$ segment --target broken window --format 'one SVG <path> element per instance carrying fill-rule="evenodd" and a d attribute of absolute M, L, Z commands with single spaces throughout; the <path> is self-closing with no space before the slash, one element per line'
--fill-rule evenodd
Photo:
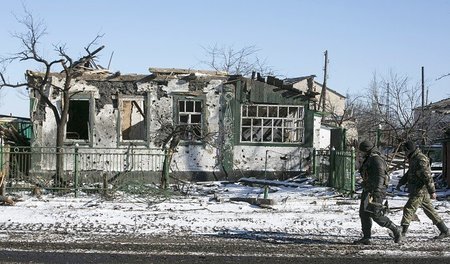
<path fill-rule="evenodd" d="M 303 143 L 304 135 L 304 110 L 303 106 L 288 106 L 282 105 L 278 106 L 257 104 L 259 105 L 241 105 L 241 142 L 256 142 L 279 143 Z"/>
<path fill-rule="evenodd" d="M 70 100 L 69 102 L 68 121 L 66 127 L 66 139 L 81 140 L 89 140 L 89 121 L 90 105 L 89 100 Z"/>
<path fill-rule="evenodd" d="M 200 99 L 180 99 L 177 104 L 178 108 L 177 112 L 178 112 L 177 124 L 182 132 L 181 139 L 184 140 L 199 140 L 203 135 L 203 101 Z"/>
<path fill-rule="evenodd" d="M 144 97 L 135 97 L 131 98 L 120 98 L 120 135 L 122 141 L 133 140 L 146 140 L 146 113 L 145 111 L 146 107 Z"/>

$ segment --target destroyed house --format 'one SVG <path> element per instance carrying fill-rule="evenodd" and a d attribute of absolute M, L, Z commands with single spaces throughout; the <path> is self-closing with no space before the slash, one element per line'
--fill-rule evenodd
<path fill-rule="evenodd" d="M 12 146 L 29 146 L 32 134 L 31 123 L 29 118 L 13 116 L 11 115 L 0 115 L 0 135 L 1 140 L 0 144 L 3 146 L 4 144 Z"/>
<path fill-rule="evenodd" d="M 73 158 L 67 159 L 65 166 L 73 170 L 95 173 L 104 173 L 108 178 L 123 170 L 136 171 L 154 181 L 160 177 L 164 154 L 163 147 L 172 144 L 168 140 L 174 131 L 180 131 L 170 166 L 172 175 L 185 179 L 196 180 L 232 179 L 245 176 L 283 179 L 301 173 L 309 168 L 312 154 L 315 126 L 318 120 L 310 106 L 314 94 L 296 89 L 293 85 L 273 77 L 263 78 L 247 78 L 240 76 L 230 76 L 222 72 L 179 69 L 168 69 L 150 68 L 150 75 L 115 74 L 104 71 L 87 71 L 72 80 L 68 117 L 65 133 L 65 146 L 76 149 L 77 153 L 86 155 L 76 161 L 78 165 L 73 164 Z M 30 95 L 32 103 L 31 116 L 33 131 L 32 147 L 49 148 L 56 146 L 56 123 L 52 112 L 43 102 L 40 94 L 31 90 Z M 64 80 L 63 74 L 51 74 L 50 82 L 46 87 L 46 94 L 55 105 L 61 106 L 61 95 L 55 87 L 62 87 Z M 54 167 L 53 160 L 43 158 L 33 161 L 33 172 L 42 175 Z M 116 159 L 108 153 L 127 153 L 128 157 Z M 29 81 L 40 74 L 29 72 Z M 129 153 L 143 153 L 138 159 Z"/>
<path fill-rule="evenodd" d="M 446 179 L 446 183 L 450 183 L 450 98 L 446 98 L 436 102 L 428 104 L 422 108 L 420 107 L 414 109 L 415 118 L 420 118 L 423 114 L 424 123 L 425 121 L 424 127 L 428 127 L 427 136 L 432 139 L 434 139 L 432 143 L 442 145 L 442 157 L 438 157 L 442 159 L 442 178 Z"/>

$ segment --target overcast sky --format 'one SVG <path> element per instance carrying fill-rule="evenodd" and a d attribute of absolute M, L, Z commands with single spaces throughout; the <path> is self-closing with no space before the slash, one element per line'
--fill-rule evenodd
<path fill-rule="evenodd" d="M 343 94 L 361 94 L 367 88 L 374 74 L 387 77 L 390 71 L 409 77 L 411 86 L 421 82 L 421 66 L 425 67 L 425 78 L 429 93 L 429 100 L 433 102 L 450 97 L 450 76 L 436 81 L 441 76 L 450 72 L 450 0 L 395 0 L 362 1 L 356 0 L 324 1 L 320 0 L 308 1 L 297 0 L 287 1 L 249 0 L 208 1 L 204 0 L 126 1 L 97 0 L 57 1 L 46 0 L 34 1 L 26 0 L 22 2 L 36 18 L 44 20 L 48 33 L 43 40 L 40 49 L 49 58 L 56 58 L 52 44 L 66 44 L 69 54 L 76 58 L 83 55 L 84 47 L 98 34 L 105 34 L 99 43 L 106 46 L 99 59 L 99 63 L 106 67 L 113 52 L 110 70 L 125 73 L 147 74 L 150 67 L 186 68 L 207 69 L 200 61 L 206 59 L 202 46 L 232 46 L 237 49 L 254 44 L 259 50 L 259 57 L 264 58 L 280 77 L 295 77 L 315 74 L 319 82 L 323 82 L 324 51 L 328 50 L 329 58 L 327 86 Z M 21 1 L 1 0 L 0 19 L 0 55 L 4 56 L 20 50 L 20 43 L 11 36 L 11 32 L 25 32 L 25 28 L 17 22 L 15 16 L 22 17 L 24 13 Z M 12 114 L 18 116 L 29 116 L 29 104 L 26 94 L 10 89 L 3 89 L 0 94 L 0 114 Z M 12 82 L 22 81 L 25 68 L 40 70 L 32 65 L 10 65 L 7 74 Z"/>

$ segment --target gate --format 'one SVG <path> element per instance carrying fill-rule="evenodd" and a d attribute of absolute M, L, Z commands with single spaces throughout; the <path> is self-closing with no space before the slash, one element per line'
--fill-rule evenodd
<path fill-rule="evenodd" d="M 355 152 L 353 148 L 351 151 L 337 151 L 333 149 L 331 150 L 314 150 L 314 164 L 313 166 L 314 170 L 313 174 L 315 178 L 320 184 L 332 187 L 340 191 L 354 193 L 355 191 Z"/>

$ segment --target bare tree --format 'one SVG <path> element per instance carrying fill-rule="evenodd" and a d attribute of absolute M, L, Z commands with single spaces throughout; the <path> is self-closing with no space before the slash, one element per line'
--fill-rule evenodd
<path fill-rule="evenodd" d="M 338 127 L 342 127 L 348 121 L 354 121 L 353 113 L 355 108 L 357 108 L 357 104 L 360 97 L 356 95 L 354 96 L 347 94 L 344 107 L 343 109 L 339 109 L 336 103 L 332 102 L 328 96 L 325 111 L 328 115 L 324 122 L 329 122 L 333 125 Z"/>
<path fill-rule="evenodd" d="M 450 73 L 447 73 L 440 76 L 441 77 L 436 78 L 436 81 L 440 80 L 446 77 L 450 76 Z"/>
<path fill-rule="evenodd" d="M 179 144 L 182 140 L 196 142 L 201 141 L 205 144 L 214 146 L 214 137 L 218 134 L 204 131 L 203 132 L 200 124 L 180 124 L 172 120 L 171 113 L 163 111 L 157 107 L 153 107 L 152 110 L 157 118 L 154 120 L 159 123 L 159 128 L 153 135 L 153 140 L 158 147 L 159 145 L 164 152 L 164 158 L 160 181 L 161 183 L 161 188 L 166 189 L 169 187 L 170 179 L 170 170 L 173 156 L 177 151 Z"/>
<path fill-rule="evenodd" d="M 412 106 L 418 98 L 413 89 L 409 89 L 408 84 L 408 78 L 405 76 L 399 76 L 391 72 L 387 81 L 379 81 L 375 72 L 364 99 L 365 101 L 360 103 L 360 108 L 358 112 L 358 130 L 361 137 L 368 138 L 373 137 L 381 128 L 394 133 L 394 138 L 400 138 L 403 133 L 410 134 L 414 120 L 412 113 Z M 388 97 L 390 101 L 388 105 L 387 101 Z"/>
<path fill-rule="evenodd" d="M 240 49 L 236 49 L 231 46 L 226 47 L 224 46 L 220 47 L 216 44 L 213 46 L 203 47 L 207 59 L 201 62 L 206 65 L 217 71 L 224 71 L 230 74 L 249 76 L 254 72 L 258 72 L 262 75 L 273 75 L 274 73 L 272 69 L 267 65 L 267 61 L 259 58 L 257 54 L 259 50 L 256 46 L 253 45 L 244 47 Z"/>
<path fill-rule="evenodd" d="M 428 137 L 427 132 L 437 128 L 439 122 L 429 120 L 423 112 L 418 110 L 421 102 L 421 90 L 419 85 L 410 85 L 409 78 L 395 73 L 391 71 L 388 77 L 378 81 L 375 73 L 364 101 L 360 101 L 359 110 L 355 113 L 358 117 L 358 131 L 362 137 L 366 138 L 380 131 L 384 134 L 388 142 L 384 143 L 398 144 L 408 139 L 419 141 L 426 143 Z"/>
<path fill-rule="evenodd" d="M 7 87 L 17 88 L 20 87 L 27 87 L 34 92 L 40 103 L 51 109 L 55 119 L 57 128 L 56 141 L 56 155 L 57 159 L 56 166 L 56 178 L 57 184 L 62 183 L 63 167 L 63 147 L 65 131 L 65 126 L 67 122 L 69 109 L 69 99 L 75 94 L 71 92 L 72 80 L 80 75 L 80 69 L 89 64 L 104 47 L 103 45 L 91 52 L 92 46 L 96 45 L 96 41 L 102 36 L 98 35 L 85 48 L 86 55 L 75 61 L 72 57 L 67 54 L 65 45 L 53 46 L 58 58 L 54 59 L 48 59 L 41 55 L 38 45 L 43 36 L 46 35 L 46 28 L 42 20 L 35 20 L 32 14 L 25 8 L 25 14 L 23 18 L 17 19 L 18 23 L 22 24 L 26 29 L 25 33 L 13 33 L 12 36 L 18 40 L 22 46 L 20 51 L 10 56 L 2 58 L 0 62 L 3 66 L 14 62 L 33 62 L 38 68 L 43 69 L 40 73 L 28 70 L 26 73 L 27 80 L 21 83 L 13 84 L 7 81 L 4 71 L 0 72 L 0 88 Z M 62 87 L 54 85 L 51 80 L 52 74 L 56 72 L 58 66 L 64 78 L 64 82 Z M 62 101 L 60 106 L 51 101 L 50 95 L 45 91 L 51 86 L 56 92 L 61 94 Z"/>

